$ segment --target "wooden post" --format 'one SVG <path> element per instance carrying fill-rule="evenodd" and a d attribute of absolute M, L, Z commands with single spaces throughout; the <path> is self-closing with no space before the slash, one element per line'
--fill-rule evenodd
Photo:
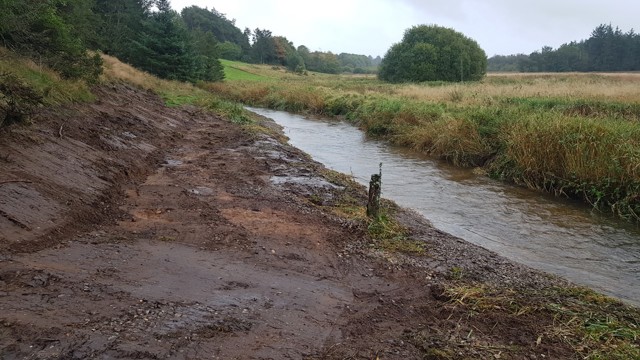
<path fill-rule="evenodd" d="M 380 164 L 380 173 L 371 175 L 371 179 L 369 187 L 368 199 L 367 208 L 367 216 L 372 218 L 377 219 L 379 215 L 380 204 L 381 190 L 381 170 L 382 164 Z"/>

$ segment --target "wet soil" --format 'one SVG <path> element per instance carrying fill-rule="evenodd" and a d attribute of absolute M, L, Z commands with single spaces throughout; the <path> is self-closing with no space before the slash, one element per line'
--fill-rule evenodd
<path fill-rule="evenodd" d="M 278 136 L 252 131 L 195 108 L 166 108 L 157 96 L 121 84 L 95 89 L 100 100 L 95 104 L 43 110 L 30 126 L 13 126 L 0 132 L 0 356 L 4 359 L 160 359 L 500 359 L 574 359 L 574 350 L 561 340 L 536 341 L 553 324 L 553 318 L 529 314 L 514 317 L 503 311 L 487 311 L 470 316 L 466 308 L 457 305 L 446 291 L 463 271 L 467 282 L 535 291 L 564 282 L 513 263 L 497 255 L 432 228 L 427 220 L 400 208 L 397 215 L 414 239 L 425 242 L 426 255 L 414 256 L 377 250 L 362 223 L 335 215 L 331 205 L 344 195 L 363 205 L 366 201 L 365 188 L 327 175 L 325 169 L 302 152 L 280 141 Z M 275 127 L 264 118 L 263 126 Z"/>

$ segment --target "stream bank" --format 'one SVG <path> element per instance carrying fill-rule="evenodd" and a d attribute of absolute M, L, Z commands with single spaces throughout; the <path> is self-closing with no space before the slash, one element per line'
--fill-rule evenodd
<path fill-rule="evenodd" d="M 379 171 L 378 166 L 383 163 L 383 195 L 405 207 L 413 209 L 426 218 L 437 228 L 495 252 L 512 260 L 540 270 L 556 274 L 582 285 L 594 288 L 638 306 L 640 301 L 640 228 L 625 221 L 601 214 L 589 207 L 570 200 L 556 198 L 544 193 L 510 185 L 491 179 L 470 169 L 455 167 L 408 149 L 390 146 L 387 142 L 367 137 L 363 132 L 347 123 L 320 117 L 308 117 L 270 109 L 248 108 L 253 111 L 273 119 L 282 126 L 291 144 L 310 154 L 313 158 L 334 170 L 352 175 L 361 184 L 368 185 L 370 175 Z"/>
<path fill-rule="evenodd" d="M 345 203 L 362 208 L 366 202 L 366 189 L 340 175 L 330 172 L 299 150 L 278 140 L 279 136 L 243 128 L 213 114 L 191 107 L 167 109 L 156 95 L 125 86 L 99 88 L 100 103 L 45 110 L 32 126 L 3 129 L 0 153 L 4 154 L 2 165 L 0 248 L 0 353 L 3 358 L 75 359 L 90 358 L 188 359 L 199 358 L 240 359 L 282 358 L 309 359 L 379 358 L 384 359 L 461 359 L 465 358 L 572 359 L 603 351 L 632 354 L 638 341 L 618 338 L 593 342 L 575 318 L 602 321 L 613 319 L 630 329 L 639 317 L 637 310 L 516 263 L 436 229 L 413 211 L 398 209 L 394 213 L 412 239 L 424 242 L 425 254 L 415 255 L 388 251 L 379 247 L 362 223 L 337 213 Z M 19 192 L 37 194 L 28 198 L 6 195 Z M 273 129 L 274 125 L 265 119 L 256 121 Z"/>

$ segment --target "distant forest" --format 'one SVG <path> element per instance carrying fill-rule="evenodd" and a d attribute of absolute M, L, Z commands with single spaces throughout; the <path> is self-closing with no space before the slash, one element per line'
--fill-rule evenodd
<path fill-rule="evenodd" d="M 190 82 L 222 80 L 224 76 L 220 58 L 247 62 L 285 66 L 292 71 L 302 73 L 307 70 L 329 73 L 364 73 L 373 72 L 382 59 L 364 55 L 311 51 L 303 45 L 297 47 L 283 36 L 275 36 L 267 29 L 241 30 L 235 26 L 235 22 L 213 8 L 209 9 L 193 6 L 183 9 L 181 13 L 172 10 L 170 0 L 2 0 L 0 4 L 0 45 L 22 54 L 47 65 L 67 78 L 83 78 L 90 81 L 95 81 L 101 72 L 101 58 L 97 55 L 88 55 L 87 50 L 95 50 L 114 56 L 138 68 L 163 78 Z"/>
<path fill-rule="evenodd" d="M 273 35 L 270 30 L 257 28 L 253 30 L 246 28 L 242 31 L 235 26 L 235 20 L 230 20 L 223 14 L 213 9 L 203 9 L 196 6 L 192 6 L 182 10 L 181 17 L 187 27 L 191 30 L 195 29 L 212 35 L 218 43 L 219 56 L 224 59 L 241 61 L 251 63 L 278 65 L 285 66 L 293 71 L 301 72 L 305 70 L 328 73 L 338 73 L 342 72 L 357 73 L 363 73 L 372 72 L 374 67 L 378 66 L 382 59 L 369 56 L 345 53 L 337 54 L 330 52 L 311 51 L 306 46 L 301 45 L 296 48 L 286 37 Z"/>
<path fill-rule="evenodd" d="M 0 0 L 0 45 L 47 65 L 65 77 L 95 81 L 101 73 L 101 58 L 97 55 L 89 55 L 88 50 L 100 51 L 162 78 L 191 82 L 223 80 L 224 74 L 220 59 L 224 59 L 286 67 L 291 71 L 304 74 L 306 70 L 328 73 L 375 73 L 382 58 L 355 54 L 312 51 L 305 45 L 296 46 L 284 36 L 278 36 L 266 29 L 239 29 L 234 22 L 213 8 L 187 7 L 179 13 L 173 10 L 169 0 Z M 488 61 L 488 71 L 556 72 L 577 71 L 640 71 L 640 35 L 631 30 L 626 33 L 609 25 L 600 25 L 592 33 L 590 39 L 564 44 L 557 49 L 546 46 L 534 53 L 492 57 Z"/>
<path fill-rule="evenodd" d="M 598 26 L 591 34 L 589 39 L 578 42 L 572 42 L 561 45 L 557 50 L 545 45 L 542 49 L 528 55 L 522 54 L 504 56 L 500 55 L 491 57 L 488 61 L 488 71 L 521 72 L 601 72 L 624 71 L 640 71 L 640 35 L 631 30 L 625 33 L 617 27 L 603 24 Z"/>

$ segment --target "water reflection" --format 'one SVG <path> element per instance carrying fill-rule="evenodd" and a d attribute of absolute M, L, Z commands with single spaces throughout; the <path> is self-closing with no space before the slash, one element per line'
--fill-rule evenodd
<path fill-rule="evenodd" d="M 370 175 L 378 172 L 378 163 L 383 162 L 383 195 L 403 206 L 415 209 L 440 229 L 535 268 L 555 273 L 575 282 L 589 286 L 640 306 L 640 232 L 636 226 L 597 213 L 581 204 L 556 199 L 541 193 L 503 184 L 483 176 L 477 176 L 470 170 L 453 167 L 408 150 L 389 146 L 382 142 L 366 138 L 361 131 L 346 123 L 323 119 L 309 119 L 288 113 L 262 109 L 249 109 L 273 119 L 284 128 L 291 144 L 303 150 L 330 168 L 353 176 L 363 184 L 368 184 Z"/>

